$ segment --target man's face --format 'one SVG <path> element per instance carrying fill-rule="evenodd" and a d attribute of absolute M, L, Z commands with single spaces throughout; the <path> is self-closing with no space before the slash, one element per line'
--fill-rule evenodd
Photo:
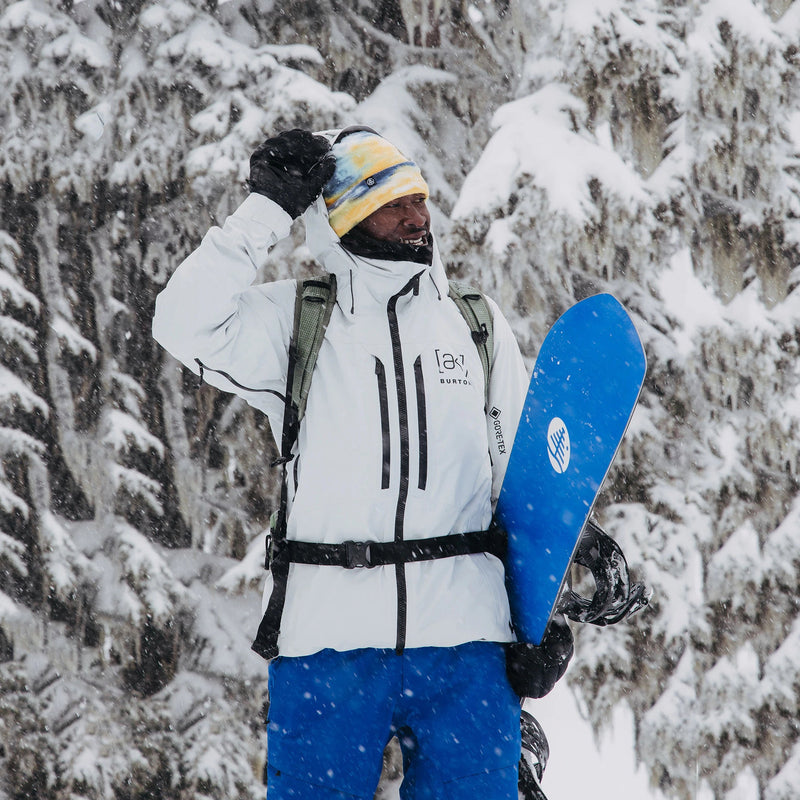
<path fill-rule="evenodd" d="M 430 225 L 430 214 L 423 194 L 410 194 L 386 203 L 361 222 L 358 227 L 376 239 L 383 241 L 398 242 L 418 246 L 427 245 Z"/>

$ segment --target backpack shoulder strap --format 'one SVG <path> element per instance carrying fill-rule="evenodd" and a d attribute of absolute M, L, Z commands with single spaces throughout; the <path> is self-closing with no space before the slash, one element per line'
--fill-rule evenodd
<path fill-rule="evenodd" d="M 273 578 L 273 587 L 267 607 L 251 648 L 268 661 L 278 655 L 278 641 L 286 593 L 290 562 L 287 544 L 288 464 L 292 457 L 291 452 L 297 438 L 300 422 L 304 414 L 314 368 L 336 298 L 336 283 L 334 274 L 297 282 L 292 335 L 289 348 L 286 392 L 280 458 L 273 463 L 282 465 L 283 469 L 279 507 L 273 514 L 266 542 L 265 567 L 271 571 Z"/>
<path fill-rule="evenodd" d="M 493 363 L 493 319 L 485 295 L 478 290 L 468 285 L 450 279 L 449 284 L 449 295 L 453 300 L 470 328 L 472 337 L 476 344 L 483 368 L 486 391 L 486 405 L 488 409 L 489 389 L 489 380 Z"/>
<path fill-rule="evenodd" d="M 297 282 L 297 292 L 295 304 L 294 325 L 290 350 L 291 374 L 287 375 L 287 385 L 295 412 L 295 422 L 297 426 L 304 415 L 313 372 L 336 299 L 336 280 L 334 274 L 330 274 Z"/>

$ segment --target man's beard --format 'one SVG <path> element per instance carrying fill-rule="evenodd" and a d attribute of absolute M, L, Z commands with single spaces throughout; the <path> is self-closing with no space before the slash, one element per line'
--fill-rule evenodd
<path fill-rule="evenodd" d="M 433 246 L 432 236 L 429 231 L 426 236 L 426 241 L 424 245 L 417 246 L 401 242 L 388 241 L 375 238 L 357 226 L 341 237 L 342 246 L 353 254 L 367 258 L 398 261 L 408 261 L 428 265 L 432 264 Z"/>

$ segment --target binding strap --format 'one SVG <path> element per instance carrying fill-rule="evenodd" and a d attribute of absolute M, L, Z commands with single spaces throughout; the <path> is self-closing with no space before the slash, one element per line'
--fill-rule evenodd
<path fill-rule="evenodd" d="M 594 580 L 595 590 L 591 598 L 584 597 L 573 590 L 569 581 L 558 601 L 558 610 L 574 621 L 602 626 L 615 624 L 630 616 L 648 605 L 651 593 L 644 583 L 631 583 L 626 559 L 618 543 L 591 519 L 586 524 L 576 549 L 574 562 L 590 570 Z"/>

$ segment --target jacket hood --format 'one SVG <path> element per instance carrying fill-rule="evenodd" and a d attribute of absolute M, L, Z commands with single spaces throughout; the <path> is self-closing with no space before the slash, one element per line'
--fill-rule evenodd
<path fill-rule="evenodd" d="M 421 274 L 420 288 L 424 289 L 426 275 L 431 289 L 441 298 L 448 295 L 448 281 L 439 253 L 436 236 L 433 240 L 433 258 L 430 266 L 410 261 L 397 261 L 367 258 L 353 254 L 344 248 L 338 236 L 330 226 L 324 199 L 320 196 L 302 215 L 306 230 L 306 242 L 312 255 L 325 270 L 335 275 L 337 280 L 337 298 L 343 312 L 353 314 L 358 310 L 363 310 L 362 304 L 376 302 L 383 305 L 415 275 Z"/>

